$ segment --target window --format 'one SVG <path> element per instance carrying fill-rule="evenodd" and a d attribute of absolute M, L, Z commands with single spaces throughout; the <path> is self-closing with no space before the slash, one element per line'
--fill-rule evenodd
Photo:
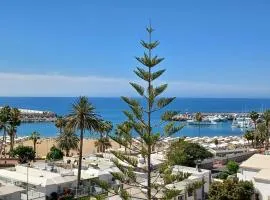
<path fill-rule="evenodd" d="M 58 186 L 57 188 L 57 192 L 60 193 L 61 189 L 61 186 Z"/>

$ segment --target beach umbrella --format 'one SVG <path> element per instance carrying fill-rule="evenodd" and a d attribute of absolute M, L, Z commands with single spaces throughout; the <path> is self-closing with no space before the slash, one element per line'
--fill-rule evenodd
<path fill-rule="evenodd" d="M 210 149 L 211 148 L 216 148 L 216 145 L 212 143 L 208 145 Z"/>
<path fill-rule="evenodd" d="M 243 144 L 241 145 L 245 144 L 245 141 L 244 140 L 239 140 L 239 144 Z"/>
<path fill-rule="evenodd" d="M 204 143 L 200 145 L 204 146 L 202 147 L 208 147 L 209 145 Z"/>
<path fill-rule="evenodd" d="M 227 147 L 229 145 L 226 143 L 220 143 L 222 144 L 218 144 L 218 147 L 224 148 L 222 147 Z"/>
<path fill-rule="evenodd" d="M 234 141 L 230 142 L 230 144 L 238 145 L 240 143 L 237 141 Z"/>

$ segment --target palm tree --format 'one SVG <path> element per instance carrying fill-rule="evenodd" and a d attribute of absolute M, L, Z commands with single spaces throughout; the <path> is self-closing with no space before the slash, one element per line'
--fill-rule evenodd
<path fill-rule="evenodd" d="M 200 136 L 200 124 L 202 120 L 203 117 L 202 116 L 201 112 L 197 112 L 195 115 L 195 119 L 199 124 L 198 123 L 199 131 L 199 138 Z"/>
<path fill-rule="evenodd" d="M 61 134 L 63 130 L 66 125 L 66 119 L 64 119 L 61 115 L 60 118 L 59 116 L 55 122 L 55 126 L 59 129 L 60 134 Z"/>
<path fill-rule="evenodd" d="M 270 116 L 270 110 L 266 110 L 263 114 L 263 117 L 265 121 L 265 123 L 267 130 L 266 144 L 266 148 L 264 149 L 268 150 L 269 142 L 269 130 Z"/>
<path fill-rule="evenodd" d="M 8 123 L 10 120 L 10 114 L 11 108 L 8 106 L 4 106 L 6 107 L 1 108 L 0 113 L 0 119 L 1 127 L 3 130 L 3 143 L 6 143 L 6 135 L 7 131 Z M 2 153 L 2 147 L 4 147 L 3 153 L 4 152 L 5 154 L 5 145 L 1 145 L 1 151 L 0 153 Z"/>
<path fill-rule="evenodd" d="M 21 123 L 21 119 L 20 118 L 21 112 L 16 108 L 11 108 L 10 112 L 9 129 L 8 133 L 10 137 L 10 151 L 13 151 L 14 143 L 15 138 L 17 130 L 17 125 L 18 127 Z"/>
<path fill-rule="evenodd" d="M 112 123 L 109 121 L 105 121 L 101 123 L 100 126 L 99 130 L 98 131 L 100 134 L 100 138 L 104 138 L 103 137 L 107 138 L 109 133 L 112 131 L 113 127 Z"/>
<path fill-rule="evenodd" d="M 99 152 L 104 153 L 106 149 L 110 148 L 111 147 L 112 147 L 111 143 L 109 139 L 110 138 L 105 137 L 101 138 L 96 141 L 95 142 L 95 146 L 97 149 L 98 154 Z"/>
<path fill-rule="evenodd" d="M 8 125 L 6 128 L 6 134 L 9 136 L 10 140 L 10 152 L 12 152 L 14 148 L 14 138 L 17 131 L 17 130 L 16 126 L 14 126 Z"/>
<path fill-rule="evenodd" d="M 255 137 L 254 136 L 254 132 L 249 130 L 247 130 L 244 135 L 244 137 L 248 142 L 251 141 L 252 142 L 252 146 L 254 146 L 254 142 L 253 142 Z"/>
<path fill-rule="evenodd" d="M 259 114 L 257 112 L 253 111 L 250 113 L 250 117 L 253 122 L 255 126 L 255 131 L 257 126 L 257 121 L 259 117 Z"/>
<path fill-rule="evenodd" d="M 33 141 L 34 152 L 36 153 L 36 145 L 39 138 L 40 140 L 40 133 L 37 132 L 37 131 L 33 131 L 35 132 L 32 132 L 29 139 Z"/>
<path fill-rule="evenodd" d="M 100 127 L 98 131 L 100 134 L 100 138 L 96 141 L 95 142 L 95 147 L 97 148 L 97 152 L 101 152 L 104 153 L 107 148 L 112 146 L 108 137 L 108 134 L 112 131 L 113 127 L 112 123 L 109 121 L 103 121 L 100 125 Z"/>
<path fill-rule="evenodd" d="M 99 117 L 95 112 L 95 109 L 92 104 L 88 101 L 87 97 L 79 97 L 79 98 L 76 103 L 73 104 L 71 113 L 68 115 L 67 120 L 67 126 L 68 128 L 72 128 L 74 130 L 79 130 L 80 132 L 80 141 L 79 158 L 78 169 L 77 188 L 78 188 L 80 184 L 81 172 L 82 156 L 83 142 L 84 134 L 86 130 L 90 131 L 96 131 L 100 130 L 101 123 L 102 121 Z"/>
<path fill-rule="evenodd" d="M 214 144 L 217 146 L 219 142 L 218 139 L 214 139 Z"/>
<path fill-rule="evenodd" d="M 123 123 L 118 125 L 116 130 L 116 134 L 120 137 L 126 141 L 128 141 L 131 146 L 132 139 L 131 132 L 132 128 L 131 124 L 127 121 L 123 122 Z M 125 147 L 125 154 L 126 152 L 126 145 Z M 121 149 L 121 144 L 120 147 Z"/>
<path fill-rule="evenodd" d="M 79 139 L 73 130 L 69 128 L 65 128 L 63 129 L 64 131 L 57 137 L 56 141 L 58 146 L 61 150 L 65 150 L 67 158 L 69 155 L 69 153 L 71 149 L 73 149 L 77 150 L 78 148 Z"/>
<path fill-rule="evenodd" d="M 259 123 L 257 124 L 256 135 L 255 133 L 256 140 L 260 145 L 264 145 L 264 143 L 267 139 L 267 128 L 265 123 Z"/>

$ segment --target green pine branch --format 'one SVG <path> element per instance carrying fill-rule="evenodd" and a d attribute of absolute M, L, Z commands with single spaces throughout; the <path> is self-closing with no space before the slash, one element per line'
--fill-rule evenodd
<path fill-rule="evenodd" d="M 137 67 L 134 71 L 138 78 L 145 83 L 141 84 L 130 82 L 131 87 L 134 89 L 144 102 L 142 102 L 137 99 L 126 97 L 121 97 L 124 102 L 129 106 L 129 110 L 123 111 L 128 121 L 118 125 L 114 135 L 110 135 L 110 138 L 118 143 L 125 148 L 126 152 L 115 151 L 111 151 L 115 158 L 112 160 L 114 164 L 119 170 L 121 172 L 112 172 L 112 176 L 123 184 L 146 189 L 145 194 L 148 200 L 155 198 L 158 199 L 171 199 L 177 196 L 181 191 L 170 189 L 166 185 L 188 178 L 188 174 L 178 173 L 172 173 L 172 169 L 168 162 L 166 163 L 157 170 L 151 166 L 151 156 L 156 145 L 161 144 L 164 137 L 171 136 L 181 130 L 183 127 L 172 120 L 177 113 L 178 112 L 165 110 L 165 112 L 160 115 L 161 124 L 157 124 L 157 126 L 152 122 L 153 113 L 163 109 L 171 103 L 172 103 L 175 97 L 161 97 L 166 90 L 168 86 L 167 84 L 155 85 L 154 81 L 161 77 L 166 70 L 164 69 L 155 70 L 153 69 L 165 59 L 160 57 L 152 55 L 155 48 L 160 44 L 159 41 L 152 41 L 152 34 L 154 29 L 150 26 L 146 29 L 149 35 L 149 41 L 143 41 L 140 42 L 145 51 L 142 57 L 135 57 L 141 66 Z M 146 173 L 146 184 L 138 183 L 137 175 L 134 171 L 138 169 Z M 116 192 L 123 199 L 138 198 L 132 196 L 129 191 L 124 188 Z M 141 167 L 138 162 L 138 155 L 142 156 L 145 162 Z M 132 138 L 135 134 L 141 137 L 136 141 L 136 144 Z M 163 131 L 160 133 L 156 131 L 158 125 L 160 125 L 159 130 L 161 127 Z M 129 155 L 126 150 L 131 150 Z M 136 153 L 132 156 L 131 151 Z"/>

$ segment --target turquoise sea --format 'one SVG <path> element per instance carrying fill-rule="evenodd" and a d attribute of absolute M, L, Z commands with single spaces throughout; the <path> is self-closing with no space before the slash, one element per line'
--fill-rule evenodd
<path fill-rule="evenodd" d="M 270 108 L 270 99 L 253 99 L 231 98 L 177 98 L 170 106 L 168 109 L 184 112 L 249 112 L 254 110 L 259 112 L 268 108 Z M 71 109 L 71 104 L 75 102 L 76 98 L 74 97 L 0 97 L 0 106 L 9 105 L 14 107 L 37 110 L 52 111 L 60 115 L 67 115 Z M 111 121 L 115 124 L 121 123 L 125 118 L 121 111 L 127 109 L 126 104 L 119 98 L 88 98 L 96 108 L 97 113 L 105 119 Z M 17 135 L 20 136 L 28 135 L 33 131 L 39 131 L 44 137 L 55 136 L 57 135 L 57 130 L 53 123 L 23 123 L 18 129 Z M 226 122 L 201 128 L 201 136 L 237 135 L 241 135 L 242 133 L 240 129 L 233 129 L 230 122 Z M 194 126 L 185 126 L 176 136 L 198 136 L 198 127 Z M 90 134 L 89 132 L 88 137 L 96 137 L 98 134 Z M 158 114 L 154 116 L 154 121 L 158 121 Z"/>

